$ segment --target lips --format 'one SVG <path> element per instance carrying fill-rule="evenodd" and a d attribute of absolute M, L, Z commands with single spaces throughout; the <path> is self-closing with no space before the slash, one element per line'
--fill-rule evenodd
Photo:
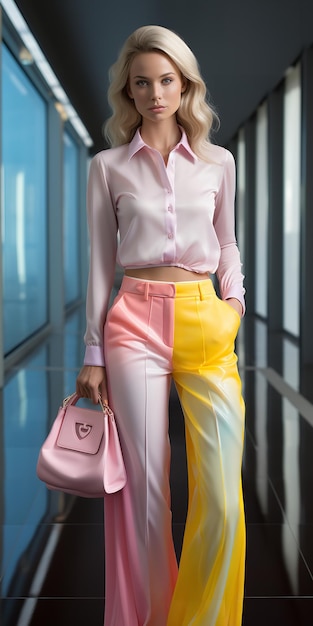
<path fill-rule="evenodd" d="M 153 106 L 155 107 L 150 107 L 149 110 L 152 111 L 161 111 L 165 110 L 165 107 L 163 106 Z"/>

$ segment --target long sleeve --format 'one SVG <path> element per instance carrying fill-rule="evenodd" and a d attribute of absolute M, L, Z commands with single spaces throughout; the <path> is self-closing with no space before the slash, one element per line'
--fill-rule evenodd
<path fill-rule="evenodd" d="M 220 244 L 221 253 L 217 271 L 217 275 L 222 299 L 235 298 L 241 302 L 244 313 L 245 307 L 243 281 L 244 277 L 241 271 L 241 265 L 240 256 L 235 235 L 234 209 L 236 180 L 235 163 L 232 154 L 226 150 L 226 161 L 224 165 L 224 172 L 220 188 L 216 197 L 216 206 L 214 220 L 214 228 Z"/>
<path fill-rule="evenodd" d="M 87 293 L 86 312 L 87 326 L 84 338 L 86 349 L 84 363 L 90 365 L 104 365 L 103 331 L 114 278 L 116 260 L 117 238 L 117 221 L 104 169 L 103 159 L 96 155 L 92 160 L 90 167 L 87 192 L 87 208 L 90 245 L 90 263 Z"/>

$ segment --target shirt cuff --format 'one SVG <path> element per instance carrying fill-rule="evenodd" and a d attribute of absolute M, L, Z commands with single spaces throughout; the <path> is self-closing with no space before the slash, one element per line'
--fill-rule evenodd
<path fill-rule="evenodd" d="M 86 347 L 84 361 L 84 365 L 97 366 L 105 367 L 104 353 L 103 348 L 102 346 L 92 345 L 87 345 Z"/>

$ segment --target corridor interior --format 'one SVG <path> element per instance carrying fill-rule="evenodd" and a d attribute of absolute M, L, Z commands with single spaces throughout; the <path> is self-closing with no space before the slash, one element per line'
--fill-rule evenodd
<path fill-rule="evenodd" d="M 51 334 L 29 357 L 9 371 L 1 395 L 1 466 L 0 518 L 1 596 L 0 624 L 7 626 L 102 626 L 104 602 L 104 569 L 103 502 L 69 496 L 47 490 L 37 477 L 35 470 L 39 448 L 48 432 L 62 399 L 74 391 L 76 376 L 83 360 L 84 307 L 80 306 L 66 318 L 63 332 Z M 286 339 L 283 346 L 284 376 L 267 367 L 266 350 L 267 330 L 264 322 L 247 316 L 242 324 L 237 343 L 237 350 L 246 406 L 246 431 L 243 464 L 243 477 L 247 530 L 247 561 L 243 626 L 309 626 L 313 624 L 313 508 L 312 485 L 313 449 L 313 406 L 299 394 L 297 345 Z M 180 552 L 186 512 L 187 489 L 183 419 L 174 387 L 170 399 L 170 431 L 172 446 L 172 468 L 171 473 L 174 540 L 178 556 Z M 243 341 L 247 336 L 254 345 L 254 350 Z"/>

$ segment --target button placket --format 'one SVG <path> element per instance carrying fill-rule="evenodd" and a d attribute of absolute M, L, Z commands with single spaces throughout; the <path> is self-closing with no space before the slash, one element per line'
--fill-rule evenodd
<path fill-rule="evenodd" d="M 176 250 L 176 220 L 175 205 L 174 182 L 174 156 L 170 155 L 167 169 L 164 165 L 164 172 L 167 181 L 165 203 L 166 201 L 165 227 L 166 227 L 167 242 L 164 254 L 164 262 L 172 262 L 175 260 Z"/>

